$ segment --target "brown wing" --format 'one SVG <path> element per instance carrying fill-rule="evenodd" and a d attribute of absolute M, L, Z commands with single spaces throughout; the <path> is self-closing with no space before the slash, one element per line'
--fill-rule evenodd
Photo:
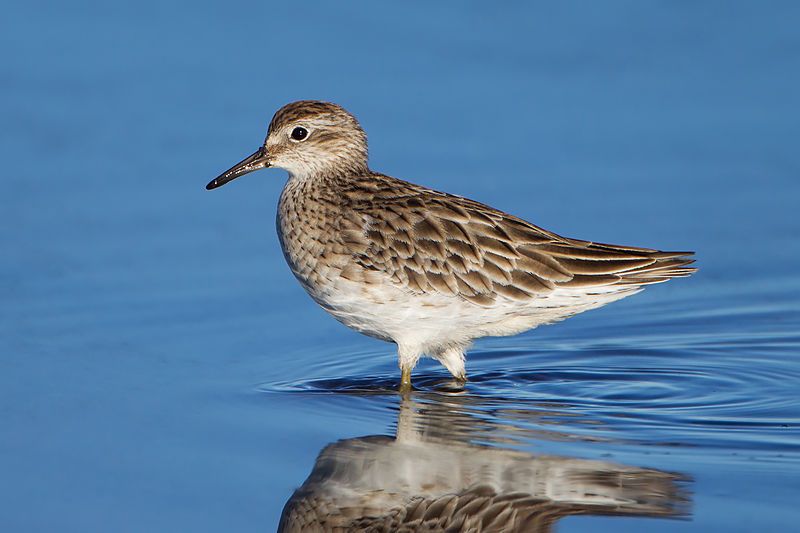
<path fill-rule="evenodd" d="M 415 293 L 435 293 L 462 298 L 478 305 L 491 305 L 499 296 L 524 301 L 554 290 L 557 286 L 592 287 L 616 284 L 635 286 L 665 281 L 673 277 L 689 275 L 694 269 L 684 267 L 693 261 L 685 257 L 692 252 L 662 252 L 650 249 L 608 245 L 565 238 L 478 202 L 428 189 L 381 175 L 377 185 L 361 183 L 345 193 L 352 210 L 343 230 L 344 238 L 352 248 L 355 264 L 362 268 L 386 274 L 396 283 Z"/>
<path fill-rule="evenodd" d="M 572 515 L 598 515 L 672 517 L 686 514 L 685 500 L 676 481 L 684 481 L 678 476 L 662 472 L 644 470 L 635 472 L 639 477 L 628 478 L 623 472 L 596 472 L 596 478 L 571 480 L 575 485 L 575 501 L 557 501 L 544 497 L 536 497 L 524 492 L 501 492 L 489 485 L 477 485 L 452 493 L 430 497 L 417 496 L 404 501 L 391 502 L 395 506 L 387 507 L 387 497 L 377 499 L 370 506 L 369 495 L 349 506 L 342 506 L 333 498 L 319 498 L 312 494 L 302 496 L 296 493 L 284 507 L 278 531 L 282 533 L 329 531 L 410 533 L 419 531 L 432 532 L 465 531 L 549 533 L 558 520 Z M 621 499 L 612 504 L 588 495 L 582 503 L 580 490 L 591 487 L 608 493 L 612 502 L 614 495 L 607 490 L 608 485 L 619 492 L 619 496 L 638 496 L 624 504 Z"/>

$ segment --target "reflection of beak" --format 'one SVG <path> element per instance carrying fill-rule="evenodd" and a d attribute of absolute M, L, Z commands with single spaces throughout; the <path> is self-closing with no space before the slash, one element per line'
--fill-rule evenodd
<path fill-rule="evenodd" d="M 254 153 L 238 163 L 206 185 L 207 190 L 215 189 L 241 176 L 263 168 L 269 167 L 268 155 L 264 146 L 262 146 Z"/>

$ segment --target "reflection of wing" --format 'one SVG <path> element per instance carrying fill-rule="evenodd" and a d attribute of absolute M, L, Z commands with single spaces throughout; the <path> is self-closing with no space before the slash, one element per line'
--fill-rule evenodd
<path fill-rule="evenodd" d="M 399 180 L 390 179 L 378 189 L 371 183 L 362 184 L 360 188 L 346 192 L 354 212 L 344 220 L 340 231 L 355 260 L 352 268 L 343 272 L 344 278 L 364 276 L 362 268 L 383 273 L 410 292 L 418 294 L 433 293 L 458 297 L 481 306 L 491 306 L 497 298 L 525 301 L 558 288 L 582 289 L 615 286 L 615 290 L 630 290 L 640 286 L 691 274 L 689 252 L 663 252 L 650 249 L 601 244 L 565 238 L 542 229 L 521 219 L 468 199 L 439 192 Z M 369 202 L 359 202 L 365 188 L 370 190 Z"/>
<path fill-rule="evenodd" d="M 295 504 L 290 516 L 285 516 L 286 529 L 282 521 L 281 531 L 323 532 L 340 530 L 351 532 L 412 532 L 457 531 L 496 532 L 548 532 L 555 521 L 563 516 L 580 513 L 574 509 L 561 509 L 547 500 L 538 500 L 522 493 L 500 494 L 489 486 L 483 485 L 466 490 L 462 493 L 427 499 L 419 497 L 413 498 L 405 505 L 383 512 L 370 508 L 357 509 L 353 508 L 338 509 L 333 513 L 328 513 L 332 502 L 308 501 L 289 501 Z"/>
<path fill-rule="evenodd" d="M 279 529 L 283 532 L 346 531 L 547 531 L 555 519 L 574 514 L 600 514 L 654 516 L 673 516 L 683 513 L 685 498 L 674 474 L 598 461 L 548 456 L 536 456 L 523 452 L 458 443 L 397 441 L 386 437 L 368 437 L 337 442 L 321 451 L 310 477 L 294 494 L 284 508 Z"/>

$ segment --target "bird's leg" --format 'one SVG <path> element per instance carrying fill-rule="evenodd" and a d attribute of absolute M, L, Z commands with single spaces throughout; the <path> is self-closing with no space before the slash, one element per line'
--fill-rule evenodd
<path fill-rule="evenodd" d="M 461 387 L 467 382 L 466 374 L 464 348 L 459 346 L 452 346 L 435 354 L 434 357 L 449 371 Z"/>
<path fill-rule="evenodd" d="M 412 390 L 411 381 L 411 374 L 412 370 L 421 356 L 421 351 L 414 347 L 398 344 L 398 361 L 401 372 L 400 393 L 407 393 Z"/>
<path fill-rule="evenodd" d="M 401 366 L 401 379 L 399 391 L 402 393 L 406 393 L 412 391 L 411 380 L 411 370 L 412 370 L 410 366 Z"/>

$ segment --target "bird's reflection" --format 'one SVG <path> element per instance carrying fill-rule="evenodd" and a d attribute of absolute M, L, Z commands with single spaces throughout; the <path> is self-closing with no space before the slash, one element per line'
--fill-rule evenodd
<path fill-rule="evenodd" d="M 685 516 L 688 512 L 688 493 L 684 486 L 685 478 L 677 474 L 601 461 L 535 454 L 496 447 L 515 431 L 496 417 L 481 419 L 471 397 L 454 395 L 418 396 L 401 399 L 396 437 L 372 436 L 343 440 L 330 444 L 321 451 L 310 475 L 285 505 L 279 527 L 280 532 L 393 532 L 397 531 L 454 532 L 548 532 L 558 519 L 572 515 L 610 515 L 668 517 Z"/>

